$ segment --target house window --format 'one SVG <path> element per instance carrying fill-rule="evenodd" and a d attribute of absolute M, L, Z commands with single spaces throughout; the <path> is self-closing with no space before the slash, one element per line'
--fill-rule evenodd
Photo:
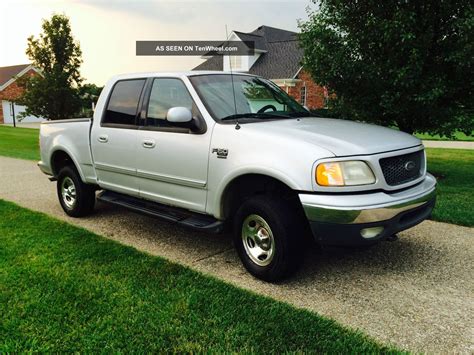
<path fill-rule="evenodd" d="M 305 106 L 306 104 L 306 88 L 304 85 L 302 88 L 301 86 L 300 93 L 300 101 L 301 105 Z"/>
<path fill-rule="evenodd" d="M 238 70 L 242 68 L 242 56 L 230 56 L 230 65 L 233 70 Z"/>

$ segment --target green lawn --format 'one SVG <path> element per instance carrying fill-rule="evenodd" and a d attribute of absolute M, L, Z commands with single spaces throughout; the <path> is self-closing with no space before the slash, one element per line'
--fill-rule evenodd
<path fill-rule="evenodd" d="M 433 219 L 440 221 L 469 226 L 474 226 L 474 204 L 470 202 L 474 194 L 474 150 L 446 149 L 435 149 L 430 148 L 426 149 L 428 156 L 428 169 L 434 173 L 439 179 L 439 191 L 437 205 L 433 214 Z M 39 160 L 38 143 L 38 130 L 32 129 L 5 127 L 0 126 L 0 155 L 3 155 L 26 159 Z"/>
<path fill-rule="evenodd" d="M 100 237 L 85 230 L 20 207 L 12 203 L 0 200 L 0 352 L 134 352 L 250 352 L 281 353 L 291 351 L 318 353 L 368 353 L 396 351 L 378 344 L 361 333 L 346 329 L 334 322 L 304 310 L 299 310 L 286 304 L 256 295 L 160 258 L 141 253 L 134 249 Z"/>
<path fill-rule="evenodd" d="M 472 134 L 468 136 L 465 134 L 461 132 L 455 132 L 454 135 L 454 141 L 474 141 L 474 135 L 472 135 Z M 420 134 L 415 134 L 418 138 L 426 140 L 444 140 L 442 141 L 449 140 L 445 137 L 442 137 L 438 135 Z"/>
<path fill-rule="evenodd" d="M 0 125 L 0 155 L 32 160 L 40 160 L 39 149 L 39 129 L 21 128 L 15 128 L 13 127 Z"/>
<path fill-rule="evenodd" d="M 428 165 L 428 170 L 436 176 L 438 180 L 438 190 L 436 207 L 433 213 L 433 219 L 446 222 L 469 226 L 474 226 L 474 150 L 446 149 L 433 149 L 427 149 Z"/>

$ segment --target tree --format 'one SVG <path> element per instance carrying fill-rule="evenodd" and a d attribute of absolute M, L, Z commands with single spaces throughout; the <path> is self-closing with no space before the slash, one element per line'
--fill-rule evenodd
<path fill-rule="evenodd" d="M 78 90 L 79 95 L 81 102 L 81 106 L 80 113 L 81 117 L 92 116 L 93 110 L 92 105 L 96 103 L 98 99 L 103 88 L 91 83 L 87 83 L 80 86 Z"/>
<path fill-rule="evenodd" d="M 303 65 L 317 83 L 328 87 L 332 95 L 331 105 L 342 117 L 372 122 L 389 126 L 396 126 L 407 133 L 422 132 L 451 136 L 456 129 L 471 135 L 474 128 L 474 91 L 474 7 L 472 1 L 454 0 L 399 0 L 391 1 L 369 0 L 321 0 L 317 10 L 309 12 L 309 21 L 300 23 L 301 33 L 300 39 L 304 52 Z"/>
<path fill-rule="evenodd" d="M 26 52 L 35 67 L 41 70 L 41 74 L 29 77 L 24 76 L 17 82 L 26 89 L 19 102 L 27 106 L 25 115 L 42 116 L 52 120 L 70 118 L 80 109 L 81 102 L 78 90 L 82 80 L 79 69 L 82 62 L 80 46 L 73 38 L 68 17 L 64 15 L 54 14 L 50 20 L 44 20 L 42 25 L 43 33 L 36 39 L 32 36 L 28 38 L 28 46 Z"/>

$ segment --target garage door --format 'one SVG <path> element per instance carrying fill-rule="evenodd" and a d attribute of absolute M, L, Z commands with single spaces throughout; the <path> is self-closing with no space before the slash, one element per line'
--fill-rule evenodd
<path fill-rule="evenodd" d="M 3 112 L 4 120 L 5 123 L 12 123 L 13 121 L 13 117 L 11 103 L 10 101 L 3 100 L 2 103 Z M 27 116 L 21 121 L 22 123 L 35 122 L 40 122 L 44 120 L 43 118 L 39 118 L 34 116 Z M 18 123 L 18 114 L 25 111 L 25 106 L 17 105 L 15 104 L 14 108 L 15 116 Z"/>

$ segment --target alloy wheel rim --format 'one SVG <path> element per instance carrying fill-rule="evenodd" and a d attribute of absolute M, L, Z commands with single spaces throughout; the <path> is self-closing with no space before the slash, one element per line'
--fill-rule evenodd
<path fill-rule="evenodd" d="M 275 243 L 272 231 L 268 224 L 260 215 L 253 214 L 244 219 L 242 226 L 242 241 L 245 250 L 248 256 L 253 262 L 259 266 L 266 266 L 270 264 L 273 259 L 275 252 Z"/>
<path fill-rule="evenodd" d="M 75 185 L 73 181 L 70 177 L 65 177 L 62 182 L 61 185 L 61 192 L 62 198 L 64 203 L 68 209 L 73 209 L 76 203 L 77 199 L 77 195 Z"/>

